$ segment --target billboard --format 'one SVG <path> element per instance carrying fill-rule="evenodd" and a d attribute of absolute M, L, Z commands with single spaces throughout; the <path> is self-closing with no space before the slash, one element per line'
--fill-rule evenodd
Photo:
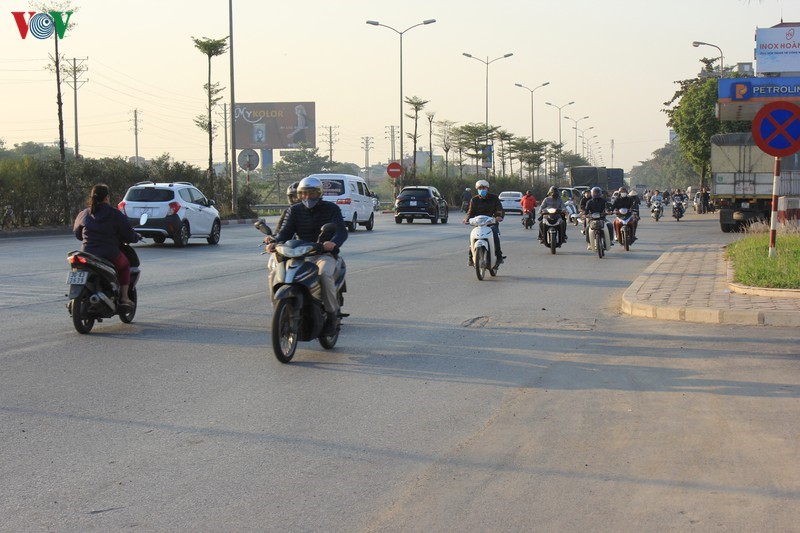
<path fill-rule="evenodd" d="M 756 29 L 756 48 L 755 53 L 757 74 L 795 72 L 800 72 L 800 26 L 794 27 L 782 27 Z"/>
<path fill-rule="evenodd" d="M 259 150 L 299 148 L 301 144 L 311 148 L 316 147 L 315 130 L 315 102 L 283 102 L 281 103 L 237 103 L 234 108 L 236 143 L 236 149 L 240 150 L 249 148 Z"/>
<path fill-rule="evenodd" d="M 800 77 L 757 77 L 753 78 L 723 78 L 718 80 L 718 118 L 723 121 L 738 120 L 752 120 L 760 109 L 766 104 L 777 101 L 788 101 L 796 104 L 800 103 Z"/>

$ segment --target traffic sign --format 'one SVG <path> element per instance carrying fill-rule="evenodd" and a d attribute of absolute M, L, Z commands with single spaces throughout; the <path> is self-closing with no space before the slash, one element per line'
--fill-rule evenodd
<path fill-rule="evenodd" d="M 788 156 L 800 151 L 800 107 L 790 102 L 779 101 L 767 104 L 757 113 L 752 123 L 752 135 L 758 147 L 767 154 L 776 157 Z"/>
<path fill-rule="evenodd" d="M 399 178 L 402 174 L 403 169 L 401 164 L 398 162 L 391 162 L 387 167 L 387 174 L 393 179 Z"/>

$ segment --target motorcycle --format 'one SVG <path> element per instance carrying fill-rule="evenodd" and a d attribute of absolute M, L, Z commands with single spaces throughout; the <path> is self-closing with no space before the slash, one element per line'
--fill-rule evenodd
<path fill-rule="evenodd" d="M 635 211 L 625 208 L 620 208 L 615 211 L 616 217 L 614 222 L 615 228 L 615 232 L 618 233 L 620 242 L 623 246 L 625 251 L 629 251 L 630 247 L 634 240 Z"/>
<path fill-rule="evenodd" d="M 656 223 L 661 217 L 663 213 L 663 206 L 661 201 L 652 201 L 651 216 L 655 219 Z"/>
<path fill-rule="evenodd" d="M 468 220 L 468 224 L 473 226 L 470 235 L 470 248 L 472 260 L 478 280 L 483 280 L 487 269 L 492 277 L 496 276 L 499 266 L 496 258 L 493 232 L 491 226 L 497 223 L 494 217 L 483 215 L 478 215 Z"/>
<path fill-rule="evenodd" d="M 66 305 L 77 333 L 88 334 L 96 322 L 118 315 L 123 323 L 131 323 L 138 307 L 137 283 L 140 276 L 139 260 L 135 250 L 125 243 L 121 248 L 128 258 L 131 265 L 128 297 L 133 302 L 133 306 L 120 306 L 121 294 L 116 268 L 112 262 L 89 253 L 77 250 L 67 253 L 67 260 L 71 267 L 66 282 L 70 287 L 67 296 L 69 300 Z"/>
<path fill-rule="evenodd" d="M 685 212 L 685 207 L 683 201 L 674 200 L 672 206 L 672 215 L 678 222 L 684 216 Z"/>
<path fill-rule="evenodd" d="M 596 251 L 599 258 L 603 258 L 604 254 L 608 249 L 611 242 L 611 237 L 605 214 L 598 212 L 594 212 L 590 214 L 588 225 L 589 231 L 589 245 L 591 249 Z"/>
<path fill-rule="evenodd" d="M 534 226 L 535 222 L 535 213 L 530 210 L 525 210 L 523 213 L 521 223 L 525 229 L 530 229 Z"/>
<path fill-rule="evenodd" d="M 561 224 L 562 217 L 565 213 L 561 210 L 556 208 L 547 208 L 544 213 L 540 213 L 542 216 L 541 224 L 543 231 L 544 239 L 540 242 L 547 247 L 550 248 L 551 254 L 555 254 L 557 248 L 561 247 L 564 241 L 564 237 L 562 233 Z"/>
<path fill-rule="evenodd" d="M 295 354 L 298 342 L 318 339 L 321 346 L 326 349 L 333 349 L 337 341 L 340 330 L 338 326 L 332 334 L 324 334 L 324 328 L 328 318 L 322 299 L 322 287 L 317 265 L 306 259 L 312 256 L 325 253 L 321 243 L 330 240 L 336 230 L 336 225 L 329 223 L 322 226 L 320 234 L 316 243 L 299 240 L 290 240 L 277 245 L 268 262 L 270 293 L 273 309 L 273 315 L 271 327 L 271 338 L 274 354 L 281 363 L 289 363 Z M 339 307 L 344 304 L 343 293 L 347 291 L 345 278 L 346 266 L 337 249 L 331 254 L 337 259 L 334 277 Z M 255 227 L 267 236 L 272 236 L 272 231 L 263 219 L 255 223 Z M 340 313 L 342 317 L 348 315 Z"/>

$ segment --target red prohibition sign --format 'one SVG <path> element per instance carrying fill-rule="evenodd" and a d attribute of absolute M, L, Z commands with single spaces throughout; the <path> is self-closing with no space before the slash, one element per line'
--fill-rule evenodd
<path fill-rule="evenodd" d="M 789 102 L 780 101 L 769 103 L 759 110 L 752 123 L 752 133 L 755 143 L 767 154 L 776 157 L 785 157 L 800 151 L 800 107 Z"/>

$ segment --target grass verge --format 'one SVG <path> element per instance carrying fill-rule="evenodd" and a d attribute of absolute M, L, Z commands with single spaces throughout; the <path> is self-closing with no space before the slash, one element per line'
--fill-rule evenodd
<path fill-rule="evenodd" d="M 800 289 L 800 231 L 779 232 L 776 238 L 775 257 L 769 257 L 769 235 L 767 227 L 767 233 L 757 230 L 749 232 L 741 239 L 728 245 L 726 249 L 727 256 L 732 262 L 734 273 L 734 282 L 745 285 L 757 287 L 789 289 Z"/>

